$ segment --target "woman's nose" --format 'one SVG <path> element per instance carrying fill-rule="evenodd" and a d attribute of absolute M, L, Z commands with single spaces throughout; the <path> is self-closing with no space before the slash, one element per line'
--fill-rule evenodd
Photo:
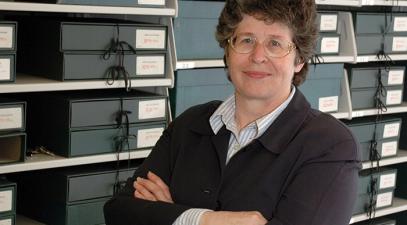
<path fill-rule="evenodd" d="M 257 42 L 255 46 L 254 47 L 253 51 L 252 51 L 250 56 L 251 60 L 255 63 L 263 63 L 267 61 L 268 59 L 267 55 L 266 54 L 265 49 L 263 45 L 263 44 Z"/>

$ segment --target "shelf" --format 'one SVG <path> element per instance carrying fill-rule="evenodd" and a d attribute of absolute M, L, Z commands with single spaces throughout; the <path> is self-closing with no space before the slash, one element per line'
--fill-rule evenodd
<path fill-rule="evenodd" d="M 223 60 L 219 59 L 217 60 L 182 60 L 177 62 L 176 65 L 176 69 L 186 69 L 203 68 L 222 67 L 224 67 L 225 66 Z"/>
<path fill-rule="evenodd" d="M 38 222 L 22 215 L 17 214 L 16 219 L 16 225 L 45 225 L 45 224 Z"/>
<path fill-rule="evenodd" d="M 329 5 L 346 6 L 353 6 L 357 7 L 361 6 L 361 2 L 358 0 L 317 0 L 315 1 L 317 5 Z"/>
<path fill-rule="evenodd" d="M 345 119 L 349 118 L 349 113 L 347 112 L 336 112 L 334 113 L 328 113 L 330 114 L 334 117 L 338 119 Z"/>
<path fill-rule="evenodd" d="M 90 156 L 67 158 L 59 156 L 52 156 L 41 154 L 35 155 L 31 157 L 27 157 L 26 162 L 16 163 L 12 164 L 0 165 L 0 174 L 4 174 L 9 173 L 35 170 L 73 166 L 80 165 L 96 163 L 116 161 L 118 156 L 114 153 L 110 154 L 94 155 Z M 138 150 L 130 152 L 130 159 L 144 158 L 148 156 L 151 150 Z M 125 160 L 129 158 L 129 152 L 124 152 L 119 154 L 119 160 Z"/>
<path fill-rule="evenodd" d="M 109 14 L 117 14 L 140 15 L 145 15 L 168 16 L 175 16 L 176 14 L 175 9 L 167 8 L 128 7 L 102 6 L 78 5 L 56 4 L 37 3 L 17 2 L 0 2 L 0 10 L 11 11 L 20 11 L 43 12 L 71 13 L 86 13 Z"/>
<path fill-rule="evenodd" d="M 403 163 L 407 162 L 407 150 L 399 150 L 397 156 L 395 156 L 390 158 L 386 158 L 379 161 L 379 165 L 382 166 L 395 165 L 393 164 Z M 362 165 L 363 169 L 367 169 L 372 168 L 371 162 L 364 162 Z M 376 162 L 374 162 L 373 165 L 373 167 L 377 167 Z"/>
<path fill-rule="evenodd" d="M 0 93 L 7 93 L 28 92 L 51 91 L 74 90 L 97 89 L 118 88 L 122 88 L 126 86 L 123 80 L 116 81 L 111 85 L 107 84 L 105 80 L 85 81 L 58 81 L 36 76 L 21 74 L 17 74 L 16 79 L 16 83 L 5 84 L 1 84 Z M 131 80 L 132 87 L 142 87 L 161 86 L 168 87 L 172 85 L 172 80 L 169 78 L 163 78 L 159 79 L 135 79 Z"/>
<path fill-rule="evenodd" d="M 387 111 L 382 113 L 383 115 L 387 114 L 402 113 L 407 112 L 407 103 L 405 102 L 398 106 L 389 106 L 387 107 Z M 362 110 L 356 110 L 352 111 L 352 118 L 362 117 L 367 116 L 377 115 L 378 110 L 376 109 L 364 109 Z"/>
<path fill-rule="evenodd" d="M 364 56 L 357 56 L 356 60 L 358 63 L 369 62 L 373 62 L 384 61 L 382 60 L 377 59 L 376 55 L 366 55 Z M 403 60 L 407 60 L 407 54 L 389 54 L 389 57 L 394 61 Z"/>
<path fill-rule="evenodd" d="M 364 6 L 399 6 L 407 6 L 407 1 L 399 0 L 362 0 L 361 5 Z"/>
<path fill-rule="evenodd" d="M 321 56 L 323 63 L 354 63 L 355 61 L 355 57 L 353 56 Z"/>
<path fill-rule="evenodd" d="M 375 218 L 391 214 L 396 213 L 407 210 L 407 200 L 395 197 L 394 196 L 393 202 L 393 206 L 391 206 L 391 207 L 378 210 L 376 210 L 375 217 Z M 351 224 L 362 221 L 368 220 L 369 218 L 366 214 L 366 213 L 362 214 L 361 214 L 353 216 L 352 217 L 350 221 L 350 225 Z"/>

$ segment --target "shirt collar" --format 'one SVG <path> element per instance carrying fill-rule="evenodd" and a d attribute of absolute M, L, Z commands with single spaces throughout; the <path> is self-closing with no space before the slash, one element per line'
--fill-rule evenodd
<path fill-rule="evenodd" d="M 235 118 L 235 95 L 233 94 L 227 98 L 217 109 L 212 115 L 209 120 L 212 130 L 216 135 L 225 124 L 228 127 L 235 123 L 234 116 Z M 288 105 L 291 101 L 296 91 L 295 86 L 292 86 L 291 92 L 287 99 L 274 110 L 262 117 L 256 120 L 255 123 L 257 126 L 258 132 L 257 136 L 261 135 L 284 110 Z"/>

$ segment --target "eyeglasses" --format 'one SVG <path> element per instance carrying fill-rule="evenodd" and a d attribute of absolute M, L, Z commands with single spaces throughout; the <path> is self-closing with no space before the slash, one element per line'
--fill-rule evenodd
<path fill-rule="evenodd" d="M 294 43 L 283 40 L 273 37 L 269 37 L 261 43 L 263 46 L 267 56 L 276 58 L 283 57 L 287 55 L 296 48 Z M 231 46 L 234 51 L 238 53 L 244 54 L 251 53 L 257 47 L 258 41 L 256 37 L 252 35 L 248 34 L 238 34 L 228 39 L 228 42 Z"/>

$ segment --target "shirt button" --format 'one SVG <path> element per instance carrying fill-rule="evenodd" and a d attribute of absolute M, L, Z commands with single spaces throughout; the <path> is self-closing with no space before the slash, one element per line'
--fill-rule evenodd
<path fill-rule="evenodd" d="M 235 149 L 233 150 L 237 150 L 236 151 L 240 149 L 240 145 L 236 144 L 236 146 L 235 144 L 233 148 Z"/>

